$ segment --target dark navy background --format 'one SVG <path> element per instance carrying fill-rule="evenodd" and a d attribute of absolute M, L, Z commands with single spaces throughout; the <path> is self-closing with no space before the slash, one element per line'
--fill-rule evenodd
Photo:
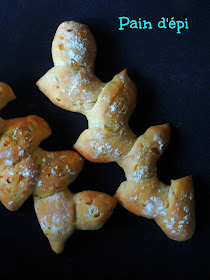
<path fill-rule="evenodd" d="M 171 141 L 165 153 L 158 162 L 158 174 L 160 179 L 169 184 L 171 179 L 175 179 L 192 174 L 194 182 L 196 206 L 196 232 L 191 240 L 180 243 L 170 240 L 153 221 L 132 214 L 118 206 L 112 217 L 102 229 L 97 231 L 76 231 L 68 241 L 64 252 L 60 255 L 54 254 L 40 228 L 33 207 L 32 196 L 28 199 L 18 212 L 10 212 L 0 205 L 0 249 L 1 279 L 29 279 L 33 277 L 49 279 L 149 279 L 159 277 L 163 279 L 208 279 L 210 275 L 210 238 L 209 215 L 210 211 L 209 158 L 209 102 L 207 64 L 208 55 L 207 24 L 207 1 L 174 0 L 168 1 L 104 1 L 98 0 L 82 1 L 14 1 L 0 0 L 0 79 L 12 87 L 18 98 L 1 111 L 1 116 L 5 118 L 19 117 L 34 114 L 41 116 L 48 122 L 54 133 L 40 145 L 47 150 L 56 150 L 71 149 L 79 135 L 88 126 L 84 116 L 66 111 L 55 106 L 40 92 L 35 83 L 43 74 L 53 66 L 51 55 L 51 43 L 58 25 L 65 20 L 75 20 L 89 25 L 96 39 L 98 52 L 95 69 L 98 77 L 106 82 L 126 67 L 130 76 L 136 84 L 138 91 L 138 104 L 129 124 L 138 136 L 150 126 L 170 121 L 171 127 Z M 87 189 L 103 191 L 113 196 L 120 183 L 125 179 L 123 170 L 115 163 L 105 164 L 95 164 L 85 161 L 84 170 L 69 188 L 75 192 Z M 140 18 L 150 20 L 153 24 L 153 30 L 130 30 L 118 31 L 120 15 L 134 19 Z M 177 35 L 175 30 L 157 28 L 156 24 L 162 16 L 182 20 L 188 18 L 190 30 L 181 29 L 181 34 Z"/>

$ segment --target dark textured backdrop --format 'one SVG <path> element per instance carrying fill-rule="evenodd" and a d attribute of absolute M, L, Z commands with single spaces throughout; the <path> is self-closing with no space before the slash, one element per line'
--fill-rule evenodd
<path fill-rule="evenodd" d="M 10 212 L 0 205 L 0 249 L 1 279 L 31 279 L 32 274 L 41 280 L 44 274 L 45 279 L 137 279 L 149 279 L 154 276 L 163 279 L 205 279 L 209 278 L 210 244 L 209 214 L 210 192 L 208 172 L 209 131 L 208 112 L 209 95 L 207 91 L 207 1 L 174 0 L 170 1 L 75 1 L 12 1 L 0 0 L 0 80 L 10 84 L 18 98 L 1 111 L 1 116 L 7 118 L 36 114 L 44 118 L 52 128 L 53 134 L 40 145 L 49 150 L 70 149 L 87 124 L 86 119 L 82 115 L 65 111 L 52 104 L 36 87 L 35 82 L 53 65 L 51 57 L 51 43 L 58 25 L 65 20 L 75 20 L 89 25 L 97 41 L 98 51 L 95 70 L 98 76 L 105 82 L 126 67 L 130 76 L 138 87 L 138 104 L 130 122 L 133 131 L 139 136 L 151 125 L 170 122 L 172 128 L 170 145 L 158 163 L 158 172 L 160 179 L 167 183 L 172 179 L 192 174 L 194 179 L 196 206 L 196 231 L 192 239 L 181 244 L 167 238 L 154 221 L 136 216 L 118 206 L 112 217 L 100 231 L 77 231 L 68 241 L 64 252 L 60 255 L 55 255 L 51 250 L 47 240 L 41 230 L 34 212 L 32 198 L 28 199 L 18 212 Z M 124 177 L 123 171 L 115 164 L 95 164 L 85 161 L 84 170 L 70 188 L 73 192 L 89 189 L 107 192 L 112 196 Z M 118 16 L 127 16 L 134 19 L 140 18 L 156 22 L 162 17 L 188 18 L 190 29 L 184 30 L 178 36 L 174 30 L 161 30 L 157 28 L 150 30 L 132 30 L 118 31 Z"/>

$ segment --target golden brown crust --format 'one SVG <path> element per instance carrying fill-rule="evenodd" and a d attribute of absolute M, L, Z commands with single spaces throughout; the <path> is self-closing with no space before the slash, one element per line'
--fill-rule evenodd
<path fill-rule="evenodd" d="M 29 116 L 24 118 L 19 118 L 7 120 L 2 120 L 2 126 L 0 140 L 0 168 L 1 172 L 0 177 L 0 201 L 10 210 L 17 210 L 31 194 L 36 186 L 40 170 L 38 162 L 32 156 L 40 142 L 46 138 L 52 133 L 48 125 L 42 118 L 35 116 Z"/>
<path fill-rule="evenodd" d="M 66 240 L 74 233 L 76 214 L 74 205 L 73 194 L 67 189 L 64 190 L 45 198 L 41 198 L 34 195 L 34 203 L 35 209 L 39 222 L 44 233 L 47 237 L 49 241 L 53 251 L 57 253 L 61 253 L 64 248 Z"/>
<path fill-rule="evenodd" d="M 192 178 L 191 176 L 187 176 L 177 180 L 172 180 L 170 189 L 168 195 L 167 215 L 163 217 L 159 217 L 155 218 L 155 220 L 165 233 L 173 239 L 179 241 L 183 241 L 187 240 L 191 238 L 194 232 L 195 228 L 195 213 L 194 209 L 195 205 L 194 198 L 194 192 Z"/>
<path fill-rule="evenodd" d="M 104 84 L 96 77 L 91 69 L 86 70 L 86 68 L 79 66 L 74 67 L 70 65 L 66 65 L 64 66 L 55 66 L 44 75 L 37 83 L 41 91 L 43 91 L 48 98 L 56 105 L 64 109 L 69 110 L 75 112 L 85 112 L 93 107 Z"/>
<path fill-rule="evenodd" d="M 0 152 L 0 164 L 1 174 L 0 181 L 1 179 L 0 197 L 3 204 L 11 210 L 17 210 L 37 186 L 37 180 L 41 173 L 41 157 L 37 158 L 37 154 L 41 149 L 38 148 L 40 142 L 46 138 L 51 134 L 51 130 L 48 124 L 41 118 L 37 116 L 27 116 L 29 117 L 6 120 L 1 119 Z M 3 87 L 5 96 L 10 96 L 12 89 L 7 85 Z M 65 166 L 67 177 L 71 177 Z M 68 162 L 73 162 L 69 157 Z M 9 97 L 8 101 L 12 99 Z M 49 153 L 44 151 L 43 151 L 45 153 Z"/>
<path fill-rule="evenodd" d="M 169 187 L 163 184 L 158 180 L 156 176 L 152 177 L 154 178 L 144 179 L 140 182 L 128 181 L 123 182 L 118 189 L 114 197 L 117 199 L 120 204 L 128 210 L 136 215 L 145 217 L 150 219 L 155 217 L 164 210 L 168 193 Z"/>
<path fill-rule="evenodd" d="M 127 180 L 130 181 L 138 182 L 138 179 L 149 178 L 153 176 L 156 170 L 156 165 L 157 161 L 161 155 L 165 150 L 169 142 L 170 134 L 170 128 L 169 124 L 164 124 L 157 126 L 153 126 L 147 129 L 147 130 L 144 134 L 137 138 L 132 148 L 118 163 L 123 169 L 125 172 Z"/>
<path fill-rule="evenodd" d="M 117 200 L 110 196 L 104 193 L 92 191 L 84 191 L 76 194 L 74 197 L 75 202 L 76 206 L 77 217 L 76 218 L 76 227 L 77 229 L 88 230 L 96 230 L 102 227 L 112 214 L 115 207 L 116 207 L 117 201 Z"/>
<path fill-rule="evenodd" d="M 33 153 L 37 148 L 42 140 L 46 139 L 52 133 L 47 123 L 41 118 L 37 116 L 26 116 L 28 117 L 12 119 L 4 121 L 4 127 L 1 131 L 2 134 L 0 138 L 0 160 L 3 164 L 7 163 L 4 161 L 12 161 L 12 164 L 14 164 L 29 154 Z"/>
<path fill-rule="evenodd" d="M 136 137 L 134 133 L 130 129 L 128 125 L 128 121 L 135 107 L 136 101 L 136 88 L 133 82 L 129 78 L 126 69 L 112 79 L 113 80 L 106 85 L 101 92 L 93 108 L 85 113 L 87 115 L 89 128 L 84 131 L 80 136 L 74 146 L 75 149 L 84 155 L 84 157 L 94 162 L 105 162 L 118 161 L 127 154 L 135 143 Z"/>
<path fill-rule="evenodd" d="M 34 203 L 35 209 L 39 222 L 44 233 L 48 239 L 52 248 L 55 253 L 60 253 L 63 251 L 66 241 L 73 233 L 75 229 L 86 230 L 96 230 L 102 227 L 112 214 L 117 202 L 114 198 L 104 193 L 91 191 L 84 191 L 73 195 L 67 188 L 50 196 L 41 198 L 34 195 Z"/>
<path fill-rule="evenodd" d="M 51 134 L 51 130 L 48 124 L 41 118 L 37 116 L 28 116 L 24 118 L 18 118 L 7 120 L 0 119 L 0 193 L 0 201 L 10 210 L 17 210 L 34 190 L 35 195 L 46 196 L 51 195 L 56 192 L 65 188 L 72 182 L 73 182 L 82 169 L 83 165 L 83 158 L 75 152 L 68 151 L 54 152 L 48 152 L 43 150 L 38 147 L 42 140 L 46 139 Z M 0 100 L 3 99 L 5 104 L 12 99 L 12 89 L 7 85 L 1 83 L 3 91 L 2 95 L 0 95 Z"/>
<path fill-rule="evenodd" d="M 193 185 L 191 175 L 177 180 L 172 180 L 171 186 L 167 186 L 162 183 L 155 176 L 148 179 L 144 179 L 137 183 L 126 181 L 121 184 L 114 197 L 118 200 L 120 204 L 128 210 L 136 215 L 143 216 L 150 219 L 154 219 L 169 238 L 179 241 L 182 241 L 190 239 L 194 233 L 195 227 L 194 198 Z"/>
<path fill-rule="evenodd" d="M 111 130 L 115 131 L 121 129 L 121 127 L 128 124 L 128 121 L 136 105 L 136 88 L 134 84 L 128 76 L 126 69 L 120 73 L 113 78 L 110 82 L 106 84 L 100 93 L 96 102 L 93 108 L 86 113 L 88 119 L 88 123 L 90 128 L 95 127 L 106 127 Z"/>
<path fill-rule="evenodd" d="M 77 176 L 81 171 L 83 167 L 83 163 L 84 161 L 82 157 L 78 153 L 71 151 L 48 152 L 38 148 L 32 157 L 36 159 L 34 160 L 39 163 L 40 169 L 41 171 L 37 179 L 37 183 L 33 193 L 41 197 L 46 197 L 51 195 L 66 188 L 75 180 Z"/>
<path fill-rule="evenodd" d="M 19 118 L 8 120 L 4 120 L 0 118 L 0 201 L 10 210 L 17 210 L 33 192 L 35 210 L 40 224 L 43 231 L 49 240 L 52 248 L 56 253 L 61 253 L 64 248 L 66 240 L 73 234 L 76 224 L 80 221 L 84 221 L 84 225 L 83 229 L 97 229 L 103 226 L 110 216 L 116 205 L 116 200 L 110 196 L 100 193 L 89 191 L 81 193 L 75 196 L 84 198 L 85 194 L 93 198 L 95 207 L 100 207 L 100 216 L 94 220 L 92 217 L 87 217 L 85 210 L 82 206 L 84 202 L 82 199 L 79 207 L 75 206 L 74 196 L 67 188 L 75 179 L 82 169 L 84 160 L 78 153 L 71 151 L 64 151 L 48 152 L 38 147 L 41 141 L 48 137 L 51 133 L 50 127 L 42 118 L 35 116 L 30 116 L 23 118 Z M 3 86 L 3 96 L 0 95 L 0 104 L 5 104 L 12 99 L 11 89 L 8 85 Z M 4 100 L 1 103 L 1 96 Z M 78 225 L 77 229 L 82 229 Z M 76 208 L 78 208 L 78 213 L 76 212 Z"/>
<path fill-rule="evenodd" d="M 93 70 L 96 54 L 96 45 L 94 37 L 87 26 L 73 21 L 68 22 L 64 22 L 58 27 L 52 45 L 52 54 L 55 67 L 48 71 L 37 83 L 39 87 L 50 99 L 53 103 L 65 109 L 77 112 L 85 112 L 93 107 L 104 84 L 95 76 Z"/>
<path fill-rule="evenodd" d="M 0 109 L 1 109 L 8 104 L 8 103 L 16 98 L 13 91 L 10 86 L 5 83 L 1 82 L 0 83 Z"/>
<path fill-rule="evenodd" d="M 0 200 L 4 205 L 8 209 L 12 211 L 18 210 L 24 202 L 32 193 L 36 185 L 36 179 L 38 175 L 39 171 L 38 164 L 34 161 L 30 155 L 25 158 L 18 162 L 18 163 L 6 166 L 3 164 L 0 165 Z"/>
<path fill-rule="evenodd" d="M 135 142 L 136 137 L 131 130 L 125 127 L 120 130 L 115 132 L 113 132 L 106 128 L 90 128 L 82 132 L 77 141 L 73 147 L 87 159 L 93 162 L 104 162 L 104 163 L 108 162 L 117 161 L 123 158 L 123 156 L 129 152 Z"/>
<path fill-rule="evenodd" d="M 118 189 L 115 195 L 120 204 L 134 214 L 154 219 L 164 232 L 172 239 L 179 241 L 183 241 L 191 238 L 195 228 L 193 185 L 192 178 L 189 176 L 176 180 L 172 180 L 171 186 L 168 186 L 158 180 L 156 166 L 157 160 L 164 151 L 168 144 L 170 128 L 168 124 L 152 127 L 151 127 L 141 136 L 137 140 L 135 144 L 127 156 L 117 163 L 125 170 L 127 181 L 123 182 Z"/>
<path fill-rule="evenodd" d="M 188 213 L 189 217 L 187 226 L 180 227 L 180 230 L 176 229 L 176 234 L 173 233 L 173 229 L 169 230 L 171 224 L 169 220 L 165 219 L 165 226 L 164 219 L 160 219 L 160 209 L 164 209 L 170 218 L 176 217 L 175 228 L 179 221 L 182 223 L 183 219 L 181 212 L 177 210 L 169 213 L 165 209 L 168 203 L 168 198 L 177 182 L 181 189 L 186 190 L 185 178 L 180 179 L 172 182 L 171 186 L 167 186 L 158 180 L 156 168 L 157 160 L 164 151 L 168 144 L 170 136 L 170 129 L 169 124 L 151 127 L 141 136 L 137 138 L 128 126 L 129 119 L 136 105 L 136 88 L 134 84 L 128 76 L 126 69 L 117 75 L 109 82 L 104 84 L 96 78 L 93 72 L 96 50 L 94 37 L 87 26 L 73 22 L 64 22 L 57 29 L 53 43 L 52 48 L 53 61 L 55 66 L 38 81 L 37 84 L 42 92 L 48 96 L 54 103 L 62 108 L 75 112 L 79 112 L 87 116 L 88 122 L 88 128 L 80 136 L 73 147 L 87 159 L 94 162 L 106 162 L 115 161 L 124 169 L 127 181 L 123 182 L 117 191 L 115 196 L 126 209 L 138 215 L 142 215 L 149 218 L 154 218 L 167 235 L 171 238 L 177 240 L 185 240 L 191 237 L 194 230 L 194 202 L 187 200 L 183 200 L 181 194 L 176 194 L 176 201 L 182 203 L 182 208 L 189 209 Z M 58 77 L 56 83 L 52 86 L 52 76 Z M 193 189 L 192 180 L 190 184 L 191 193 Z M 88 47 L 92 45 L 93 51 Z M 91 76 L 91 87 L 89 84 Z M 59 102 L 55 100 L 58 96 Z M 70 33 L 67 32 L 70 27 Z M 55 88 L 59 86 L 59 90 Z"/>
<path fill-rule="evenodd" d="M 74 21 L 70 21 L 68 22 L 64 22 L 60 24 L 56 32 L 52 45 L 52 54 L 54 63 L 56 66 L 65 64 L 67 62 L 69 64 L 92 68 L 94 67 L 95 60 L 96 54 L 96 43 L 94 37 L 89 29 L 86 25 L 78 23 Z M 71 49 L 71 51 L 68 50 Z"/>

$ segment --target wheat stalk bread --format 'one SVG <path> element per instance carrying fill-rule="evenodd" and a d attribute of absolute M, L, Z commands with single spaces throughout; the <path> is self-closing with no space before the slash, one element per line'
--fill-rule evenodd
<path fill-rule="evenodd" d="M 128 124 L 129 119 L 136 105 L 136 87 L 125 70 L 118 74 L 108 83 L 104 83 L 94 75 L 94 66 L 97 48 L 95 40 L 89 28 L 85 25 L 72 21 L 61 23 L 56 32 L 52 45 L 52 54 L 54 65 L 37 83 L 39 88 L 53 103 L 62 108 L 74 112 L 80 112 L 88 118 L 88 129 L 84 130 L 73 147 L 87 159 L 94 162 L 116 162 L 124 169 L 127 180 L 121 184 L 115 195 L 119 203 L 134 214 L 154 219 L 164 232 L 172 239 L 182 241 L 191 238 L 195 229 L 194 200 L 194 194 L 192 177 L 188 176 L 172 181 L 170 186 L 160 182 L 157 176 L 157 160 L 165 150 L 168 144 L 170 136 L 170 125 L 166 124 L 150 127 L 144 134 L 138 137 L 133 133 Z"/>
<path fill-rule="evenodd" d="M 71 236 L 75 229 L 90 230 L 95 230 L 101 228 L 111 215 L 116 205 L 116 199 L 104 193 L 92 191 L 85 191 L 74 194 L 67 188 L 76 178 L 83 168 L 83 158 L 77 153 L 73 151 L 63 151 L 49 152 L 44 150 L 39 147 L 40 142 L 51 135 L 51 130 L 48 124 L 41 118 L 37 116 L 28 116 L 23 118 L 18 118 L 6 120 L 0 118 L 0 200 L 8 210 L 14 211 L 19 209 L 26 199 L 33 193 L 35 210 L 40 224 L 43 231 L 47 237 L 53 250 L 57 253 L 61 253 L 64 248 L 66 240 Z M 0 108 L 4 106 L 15 98 L 13 91 L 7 84 L 0 82 Z"/>

